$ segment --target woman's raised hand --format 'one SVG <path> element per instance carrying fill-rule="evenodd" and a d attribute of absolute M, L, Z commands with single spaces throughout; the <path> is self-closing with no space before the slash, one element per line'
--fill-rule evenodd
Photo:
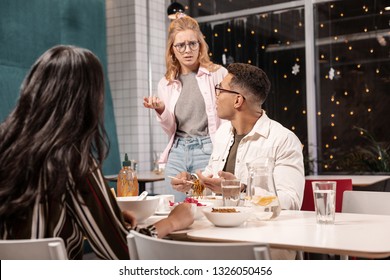
<path fill-rule="evenodd" d="M 147 97 L 144 97 L 143 100 L 143 104 L 145 108 L 154 109 L 155 109 L 157 113 L 162 114 L 165 108 L 165 106 L 164 102 L 160 100 L 157 96 L 151 96 Z"/>

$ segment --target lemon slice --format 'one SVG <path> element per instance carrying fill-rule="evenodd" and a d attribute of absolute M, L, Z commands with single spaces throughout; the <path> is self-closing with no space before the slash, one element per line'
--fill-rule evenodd
<path fill-rule="evenodd" d="M 253 199 L 253 203 L 254 203 L 261 206 L 266 206 L 272 203 L 276 198 L 276 196 L 262 196 L 264 197 L 259 197 L 255 199 Z"/>

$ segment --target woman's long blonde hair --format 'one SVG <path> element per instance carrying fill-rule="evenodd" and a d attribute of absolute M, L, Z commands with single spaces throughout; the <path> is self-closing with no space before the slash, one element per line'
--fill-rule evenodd
<path fill-rule="evenodd" d="M 220 67 L 212 62 L 208 54 L 208 46 L 201 31 L 197 21 L 190 17 L 182 14 L 178 14 L 176 19 L 172 21 L 169 27 L 168 32 L 168 37 L 166 49 L 166 72 L 165 77 L 169 82 L 177 78 L 181 71 L 181 67 L 179 62 L 176 58 L 173 49 L 173 45 L 175 37 L 179 32 L 188 30 L 192 30 L 196 35 L 200 45 L 199 50 L 199 54 L 198 59 L 199 65 L 207 69 L 212 72 L 217 70 Z"/>

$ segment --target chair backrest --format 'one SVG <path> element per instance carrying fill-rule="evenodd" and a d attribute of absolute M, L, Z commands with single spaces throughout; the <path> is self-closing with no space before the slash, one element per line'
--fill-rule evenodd
<path fill-rule="evenodd" d="M 351 179 L 338 179 L 320 180 L 316 180 L 306 179 L 305 181 L 305 185 L 303 201 L 302 205 L 301 210 L 308 211 L 313 211 L 315 210 L 313 194 L 312 186 L 312 182 L 315 181 L 336 181 L 337 185 L 336 186 L 336 212 L 342 212 L 343 194 L 346 191 L 352 191 L 353 188 Z"/>
<path fill-rule="evenodd" d="M 61 238 L 53 237 L 54 238 L 34 239 L 28 239 L 6 240 L 0 240 L 0 259 L 3 260 L 67 260 L 67 254 L 64 242 Z"/>
<path fill-rule="evenodd" d="M 259 243 L 235 242 L 199 242 L 179 241 L 153 238 L 139 233 L 135 231 L 131 231 L 127 236 L 127 241 L 129 249 L 130 257 L 133 260 L 197 260 L 222 259 L 220 260 L 233 259 L 243 259 L 252 260 L 256 259 L 261 260 L 269 260 L 270 258 L 269 246 L 267 244 Z"/>
<path fill-rule="evenodd" d="M 390 215 L 390 192 L 382 192 L 360 191 L 346 191 L 344 194 L 342 212 L 349 213 L 371 214 L 384 215 Z"/>

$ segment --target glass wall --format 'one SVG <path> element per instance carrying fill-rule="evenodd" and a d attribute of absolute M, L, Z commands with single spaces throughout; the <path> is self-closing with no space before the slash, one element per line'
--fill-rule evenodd
<path fill-rule="evenodd" d="M 390 135 L 387 130 L 390 111 L 385 109 L 390 100 L 389 82 L 390 70 L 390 12 L 385 9 L 386 0 L 364 1 L 233 1 L 217 1 L 186 1 L 192 4 L 185 3 L 188 13 L 198 19 L 210 48 L 210 54 L 215 62 L 226 65 L 232 62 L 242 62 L 254 64 L 265 70 L 272 81 L 272 91 L 264 107 L 269 116 L 295 132 L 305 146 L 306 173 L 317 173 L 317 168 L 313 168 L 313 161 L 308 151 L 313 147 L 318 154 L 314 157 L 319 173 L 343 173 L 390 172 L 388 153 Z M 314 40 L 315 50 L 310 58 L 314 63 L 316 110 L 311 118 L 316 119 L 317 138 L 313 141 L 308 140 L 308 114 L 306 89 L 309 82 L 305 79 L 313 73 L 306 73 L 305 25 L 305 13 L 304 8 L 309 6 L 313 9 L 314 23 L 314 31 L 306 40 Z"/>
<path fill-rule="evenodd" d="M 389 1 L 370 1 L 357 0 L 323 3 L 315 5 L 315 27 L 317 51 L 318 107 L 317 120 L 320 130 L 318 141 L 319 152 L 321 163 L 319 167 L 321 172 L 389 172 L 388 144 L 386 153 L 386 144 L 390 139 L 388 130 L 390 126 L 388 105 L 390 104 L 390 11 L 385 11 L 385 2 L 390 5 Z"/>

